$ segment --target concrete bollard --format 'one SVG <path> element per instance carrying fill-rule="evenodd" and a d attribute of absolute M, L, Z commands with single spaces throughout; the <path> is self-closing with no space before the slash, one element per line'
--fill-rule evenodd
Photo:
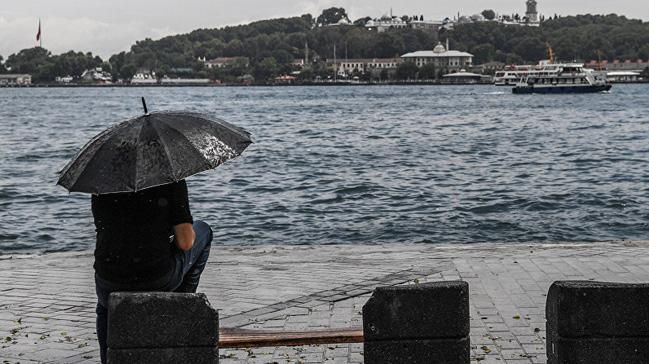
<path fill-rule="evenodd" d="M 470 364 L 470 346 L 469 291 L 468 282 L 454 281 L 401 286 L 377 288 L 363 308 L 364 356 L 366 364 L 395 364 L 399 363 L 420 364 L 440 363 L 449 364 Z"/>
<path fill-rule="evenodd" d="M 108 330 L 108 363 L 150 363 L 154 364 L 171 363 L 218 363 L 218 342 L 219 338 L 218 313 L 210 305 L 204 293 L 193 294 L 158 292 L 148 292 L 136 293 L 119 292 L 111 294 L 109 299 Z"/>
<path fill-rule="evenodd" d="M 548 364 L 649 364 L 649 284 L 627 284 L 584 281 L 558 281 L 551 286 L 548 294 L 546 308 L 547 350 Z"/>

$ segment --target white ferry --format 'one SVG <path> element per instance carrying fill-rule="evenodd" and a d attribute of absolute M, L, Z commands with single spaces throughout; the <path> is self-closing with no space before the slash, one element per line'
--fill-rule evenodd
<path fill-rule="evenodd" d="M 584 68 L 583 64 L 573 63 L 547 63 L 538 72 L 528 75 L 519 81 L 513 89 L 513 94 L 548 93 L 593 93 L 611 90 L 612 85 L 608 84 L 605 73 L 595 71 L 595 70 Z"/>
<path fill-rule="evenodd" d="M 496 72 L 494 76 L 494 82 L 495 86 L 513 86 L 520 82 L 523 79 L 527 78 L 531 74 L 535 74 L 537 71 L 535 66 L 523 65 L 514 65 L 509 68 L 502 71 Z"/>

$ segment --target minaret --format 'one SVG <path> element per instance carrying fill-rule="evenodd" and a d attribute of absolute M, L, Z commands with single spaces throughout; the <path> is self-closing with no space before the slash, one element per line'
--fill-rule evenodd
<path fill-rule="evenodd" d="M 533 23 L 537 23 L 539 21 L 538 16 L 537 8 L 537 4 L 536 0 L 527 0 L 526 5 L 527 5 L 526 16 L 529 22 Z"/>

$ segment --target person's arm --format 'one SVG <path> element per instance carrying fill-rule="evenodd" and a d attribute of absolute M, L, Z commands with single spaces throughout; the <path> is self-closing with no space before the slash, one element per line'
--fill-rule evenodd
<path fill-rule="evenodd" d="M 192 248 L 195 238 L 195 233 L 193 227 L 193 219 L 189 207 L 187 187 L 186 183 L 183 179 L 182 181 L 175 183 L 171 186 L 170 217 L 170 222 L 173 227 L 174 233 L 174 243 L 181 250 L 186 251 Z"/>
<path fill-rule="evenodd" d="M 180 250 L 186 251 L 192 248 L 196 236 L 192 224 L 188 223 L 182 223 L 174 226 L 175 243 Z"/>

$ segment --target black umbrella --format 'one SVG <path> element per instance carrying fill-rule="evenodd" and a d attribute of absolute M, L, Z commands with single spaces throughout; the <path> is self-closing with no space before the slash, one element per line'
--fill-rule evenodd
<path fill-rule="evenodd" d="M 196 173 L 215 168 L 226 161 L 239 155 L 252 143 L 249 132 L 219 119 L 210 119 L 202 114 L 182 112 L 164 112 L 148 113 L 142 97 L 145 115 L 124 121 L 100 133 L 84 146 L 64 168 L 57 183 L 72 192 L 83 192 L 97 194 L 125 192 L 133 192 L 160 185 L 176 182 Z"/>

